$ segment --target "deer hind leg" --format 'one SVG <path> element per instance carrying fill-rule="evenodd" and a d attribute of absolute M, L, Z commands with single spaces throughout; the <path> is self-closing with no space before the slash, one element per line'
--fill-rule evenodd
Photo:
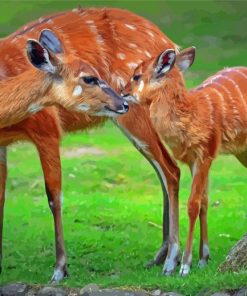
<path fill-rule="evenodd" d="M 161 143 L 151 124 L 148 113 L 141 106 L 135 105 L 136 106 L 131 105 L 128 114 L 118 117 L 117 124 L 138 149 L 149 161 L 155 169 L 161 181 L 163 192 L 163 239 L 162 246 L 152 261 L 147 266 L 162 264 L 165 260 L 169 262 L 169 270 L 168 274 L 172 273 L 175 269 L 178 263 L 179 253 L 178 224 L 178 210 L 174 210 L 173 214 L 169 216 L 169 210 L 167 206 L 174 208 L 177 204 L 180 171 Z M 170 233 L 170 229 L 172 229 L 171 236 Z M 175 202 L 171 202 L 174 198 Z M 164 271 L 166 274 L 166 267 Z M 171 186 L 167 186 L 168 183 Z M 169 191 L 167 195 L 167 190 Z M 170 225 L 172 219 L 172 224 Z"/>
<path fill-rule="evenodd" d="M 208 226 L 207 222 L 208 202 L 208 181 L 207 179 L 204 192 L 202 196 L 201 205 L 199 216 L 200 220 L 200 241 L 199 258 L 198 266 L 201 268 L 207 265 L 210 256 L 208 240 Z"/>
<path fill-rule="evenodd" d="M 61 183 L 61 168 L 59 148 L 59 141 L 51 138 L 51 140 L 47 139 L 43 139 L 36 144 L 38 150 L 43 171 L 44 175 L 46 192 L 48 199 L 49 206 L 53 215 L 54 220 L 55 236 L 56 260 L 55 270 L 51 282 L 57 282 L 61 280 L 68 275 L 67 270 L 65 249 L 64 244 L 63 231 L 61 209 L 62 198 Z"/>
<path fill-rule="evenodd" d="M 198 264 L 199 267 L 204 267 L 207 263 L 209 259 L 209 254 L 208 235 L 207 215 L 208 207 L 208 178 L 206 181 L 205 189 L 202 196 L 200 211 L 199 215 L 200 223 L 200 239 L 199 258 L 200 258 Z M 193 163 L 190 167 L 191 173 L 193 178 Z"/>
<path fill-rule="evenodd" d="M 211 158 L 205 160 L 202 162 L 198 161 L 194 167 L 192 187 L 191 194 L 188 203 L 189 226 L 189 230 L 187 240 L 186 247 L 183 255 L 182 264 L 180 270 L 180 275 L 185 276 L 189 274 L 192 262 L 192 247 L 194 231 L 196 221 L 200 213 L 203 196 L 205 190 L 208 177 L 209 170 L 211 165 Z"/>
<path fill-rule="evenodd" d="M 7 148 L 5 147 L 0 147 L 0 274 L 2 270 L 2 257 L 3 259 L 2 252 L 2 246 L 3 228 L 4 212 L 5 194 L 5 190 L 7 175 Z"/>
<path fill-rule="evenodd" d="M 236 155 L 236 157 L 240 162 L 243 166 L 247 168 L 247 151 L 244 152 L 240 154 Z"/>

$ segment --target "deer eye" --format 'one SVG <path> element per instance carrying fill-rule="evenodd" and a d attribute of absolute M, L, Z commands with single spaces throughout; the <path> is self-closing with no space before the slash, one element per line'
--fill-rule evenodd
<path fill-rule="evenodd" d="M 135 75 L 133 76 L 133 80 L 137 82 L 140 78 L 141 77 L 140 73 L 139 75 Z"/>
<path fill-rule="evenodd" d="M 98 78 L 93 76 L 85 76 L 81 78 L 83 79 L 83 81 L 87 84 L 93 85 L 97 85 L 98 83 Z"/>

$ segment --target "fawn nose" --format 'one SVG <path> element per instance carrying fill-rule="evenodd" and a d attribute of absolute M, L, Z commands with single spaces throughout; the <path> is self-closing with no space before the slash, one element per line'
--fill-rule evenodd
<path fill-rule="evenodd" d="M 124 99 L 129 102 L 136 102 L 136 101 L 135 97 L 132 97 L 134 96 L 129 93 L 122 93 L 121 95 L 123 99 Z"/>

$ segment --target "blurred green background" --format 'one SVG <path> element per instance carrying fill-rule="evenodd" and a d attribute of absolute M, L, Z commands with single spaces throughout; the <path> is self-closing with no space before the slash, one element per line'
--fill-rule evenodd
<path fill-rule="evenodd" d="M 93 281 L 103 286 L 126 286 L 179 291 L 187 295 L 193 295 L 203 289 L 209 288 L 213 290 L 240 287 L 247 283 L 246 271 L 239 274 L 217 274 L 217 267 L 237 240 L 247 231 L 247 216 L 246 189 L 247 171 L 232 157 L 219 157 L 213 167 L 211 175 L 209 221 L 209 233 L 212 259 L 208 267 L 202 270 L 197 269 L 199 233 L 197 228 L 194 246 L 194 263 L 191 275 L 185 279 L 175 276 L 167 278 L 162 276 L 160 266 L 147 271 L 143 268 L 144 264 L 151 259 L 161 242 L 161 210 L 162 198 L 160 185 L 154 172 L 145 159 L 135 150 L 118 129 L 109 122 L 103 127 L 87 132 L 66 136 L 62 144 L 65 237 L 69 263 L 70 277 L 63 284 L 69 286 L 82 286 Z M 0 36 L 3 37 L 13 32 L 20 26 L 43 15 L 76 7 L 79 3 L 82 7 L 93 6 L 110 6 L 128 9 L 153 21 L 175 42 L 183 48 L 192 45 L 197 47 L 196 61 L 191 69 L 186 75 L 188 87 L 195 85 L 210 75 L 226 66 L 247 65 L 246 53 L 247 37 L 247 1 L 34 1 L 0 1 Z M 0 278 L 0 282 L 21 281 L 33 283 L 46 283 L 52 273 L 54 260 L 52 219 L 46 200 L 42 174 L 36 151 L 32 145 L 20 143 L 9 148 L 9 174 L 7 190 L 6 213 L 4 232 L 4 269 Z M 186 205 L 190 189 L 191 179 L 187 168 L 182 166 L 180 198 L 180 209 L 181 241 L 183 249 L 188 225 Z M 157 227 L 152 226 L 152 221 Z"/>

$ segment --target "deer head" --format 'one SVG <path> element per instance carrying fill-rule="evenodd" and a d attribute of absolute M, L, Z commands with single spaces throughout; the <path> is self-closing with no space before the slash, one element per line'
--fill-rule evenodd
<path fill-rule="evenodd" d="M 124 91 L 123 96 L 126 100 L 131 101 L 138 103 L 145 103 L 149 104 L 152 100 L 157 99 L 161 96 L 168 95 L 175 90 L 177 86 L 184 86 L 183 78 L 180 71 L 184 71 L 192 65 L 194 61 L 195 55 L 195 47 L 191 47 L 184 50 L 177 54 L 174 49 L 168 49 L 161 53 L 157 58 L 153 58 L 149 60 L 142 63 L 136 68 L 132 77 L 127 84 Z"/>
<path fill-rule="evenodd" d="M 109 86 L 105 81 L 100 78 L 97 70 L 84 61 L 77 58 L 75 58 L 67 64 L 65 63 L 52 52 L 48 48 L 52 46 L 49 42 L 46 47 L 44 42 L 41 43 L 35 40 L 28 40 L 27 45 L 27 56 L 31 64 L 40 71 L 45 72 L 44 79 L 50 83 L 49 93 L 45 94 L 49 100 L 48 104 L 57 104 L 73 111 L 86 112 L 91 115 L 106 116 L 114 116 L 128 112 L 128 103 Z M 57 43 L 54 52 L 61 53 L 61 45 Z M 56 43 L 60 40 L 56 39 L 55 38 Z M 53 34 L 51 30 L 49 34 Z"/>

